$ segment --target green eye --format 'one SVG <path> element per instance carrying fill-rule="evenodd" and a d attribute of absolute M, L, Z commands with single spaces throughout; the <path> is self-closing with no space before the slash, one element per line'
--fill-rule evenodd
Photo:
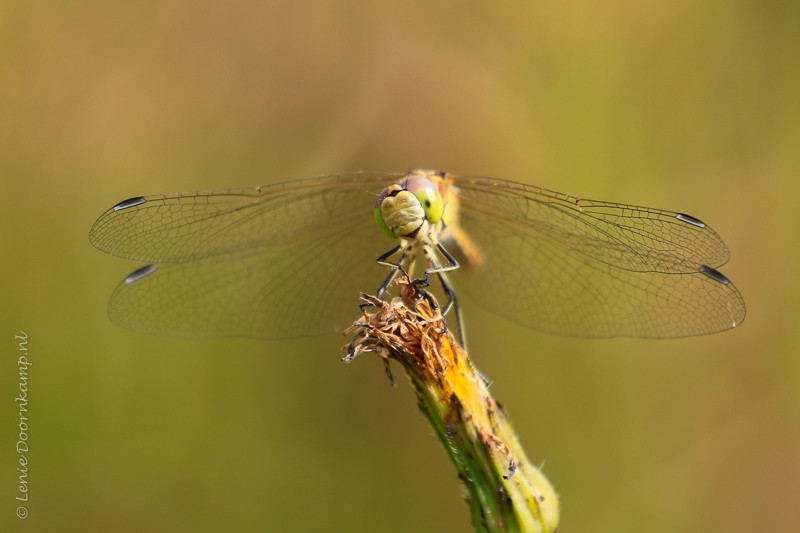
<path fill-rule="evenodd" d="M 438 222 L 442 217 L 444 206 L 441 195 L 435 187 L 427 187 L 425 188 L 414 192 L 414 193 L 424 210 L 427 220 L 432 223 Z"/>
<path fill-rule="evenodd" d="M 396 237 L 384 220 L 380 207 L 377 207 L 374 212 L 375 219 L 378 226 L 382 233 L 390 238 L 396 238 Z"/>
<path fill-rule="evenodd" d="M 440 193 L 436 185 L 426 177 L 421 175 L 408 177 L 401 185 L 415 196 L 423 208 L 426 219 L 431 223 L 435 223 L 442 219 L 444 208 L 444 203 Z"/>

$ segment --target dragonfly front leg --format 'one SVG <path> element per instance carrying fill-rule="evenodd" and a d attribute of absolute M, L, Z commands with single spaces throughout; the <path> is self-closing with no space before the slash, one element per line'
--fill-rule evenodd
<path fill-rule="evenodd" d="M 407 277 L 408 277 L 403 265 L 409 255 L 404 248 L 396 264 L 389 261 L 387 259 L 402 249 L 403 247 L 401 243 L 376 259 L 376 262 L 380 265 L 390 267 L 391 271 L 384 281 L 378 289 L 377 294 L 378 297 L 382 297 L 391 283 L 396 277 L 398 273 L 401 273 Z"/>
<path fill-rule="evenodd" d="M 416 280 L 421 286 L 428 287 L 430 283 L 429 274 L 436 274 L 441 282 L 442 274 L 458 269 L 460 266 L 458 262 L 446 249 L 441 243 L 436 242 L 436 248 L 449 263 L 446 265 L 439 265 L 431 250 L 430 244 L 427 244 L 422 248 L 431 267 L 424 271 L 424 279 Z M 445 309 L 449 309 L 448 305 Z"/>

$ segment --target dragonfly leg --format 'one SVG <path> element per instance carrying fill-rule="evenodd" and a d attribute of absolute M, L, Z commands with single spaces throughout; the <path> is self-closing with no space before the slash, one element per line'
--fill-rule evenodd
<path fill-rule="evenodd" d="M 462 314 L 457 297 L 450 284 L 448 279 L 445 274 L 440 272 L 437 276 L 444 291 L 448 298 L 448 301 L 442 313 L 443 316 L 447 314 L 452 308 L 454 310 L 456 323 L 458 330 L 460 343 L 466 350 L 466 336 L 462 318 Z"/>
<path fill-rule="evenodd" d="M 402 245 L 398 243 L 398 245 L 388 251 L 375 260 L 380 265 L 392 267 L 397 267 L 397 265 L 386 260 L 396 253 L 401 249 Z"/>
<path fill-rule="evenodd" d="M 407 277 L 407 274 L 403 266 L 403 264 L 407 258 L 407 254 L 404 250 L 396 263 L 392 263 L 387 259 L 402 249 L 402 245 L 398 245 L 376 259 L 376 262 L 380 265 L 390 267 L 391 271 L 384 281 L 379 287 L 377 292 L 377 296 L 380 297 L 385 293 L 391 283 L 400 272 Z"/>
<path fill-rule="evenodd" d="M 460 266 L 458 262 L 446 249 L 441 243 L 436 242 L 436 248 L 448 262 L 448 264 L 440 266 L 433 255 L 429 245 L 425 245 L 423 249 L 426 256 L 431 267 L 424 271 L 424 286 L 428 286 L 430 282 L 429 278 L 430 274 L 436 274 L 438 275 L 458 269 Z"/>
<path fill-rule="evenodd" d="M 442 311 L 443 316 L 447 314 L 451 309 L 454 309 L 456 323 L 459 335 L 459 340 L 463 347 L 466 348 L 466 337 L 461 313 L 456 294 L 449 282 L 445 273 L 458 269 L 460 265 L 456 259 L 448 252 L 444 246 L 437 242 L 435 247 L 448 262 L 448 264 L 440 266 L 431 252 L 425 249 L 431 268 L 425 270 L 425 280 L 426 286 L 429 282 L 429 274 L 436 274 L 448 300 Z"/>
<path fill-rule="evenodd" d="M 439 306 L 438 302 L 434 299 L 430 292 L 426 290 L 427 283 L 425 279 L 417 279 L 410 282 L 413 286 L 418 292 L 420 296 L 415 305 L 413 306 L 416 311 L 416 306 L 424 300 L 427 301 L 434 313 L 439 311 Z"/>

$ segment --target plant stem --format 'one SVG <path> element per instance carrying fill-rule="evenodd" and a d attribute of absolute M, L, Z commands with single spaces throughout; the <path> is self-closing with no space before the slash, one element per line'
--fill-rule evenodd
<path fill-rule="evenodd" d="M 435 299 L 415 284 L 406 282 L 402 286 L 402 296 L 387 302 L 375 297 L 362 294 L 362 301 L 377 309 L 373 314 L 364 309 L 364 316 L 344 333 L 354 335 L 344 360 L 350 362 L 361 353 L 374 352 L 383 358 L 390 377 L 388 362 L 392 359 L 400 363 L 415 389 L 419 406 L 433 427 L 448 453 L 468 491 L 467 499 L 476 530 L 488 532 L 552 532 L 556 530 L 559 513 L 559 501 L 555 490 L 542 473 L 527 458 L 504 410 L 491 395 L 484 379 L 471 363 L 467 353 L 447 330 Z"/>

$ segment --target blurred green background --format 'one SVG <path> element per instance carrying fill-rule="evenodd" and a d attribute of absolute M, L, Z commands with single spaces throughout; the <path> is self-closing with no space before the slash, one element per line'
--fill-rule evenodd
<path fill-rule="evenodd" d="M 136 2 L 0 3 L 0 213 L 3 359 L 0 384 L 0 531 L 254 530 L 279 531 L 466 531 L 471 526 L 455 471 L 421 415 L 404 378 L 391 390 L 377 358 L 365 357 L 344 366 L 339 335 L 277 342 L 236 340 L 194 341 L 142 336 L 111 325 L 104 311 L 112 289 L 136 264 L 106 256 L 89 246 L 87 235 L 93 220 L 117 201 L 140 194 L 262 184 L 341 170 L 400 170 L 423 167 L 524 181 L 575 195 L 672 209 L 700 216 L 723 235 L 733 254 L 723 269 L 745 295 L 749 314 L 741 328 L 714 336 L 676 340 L 582 340 L 539 335 L 465 303 L 472 354 L 514 420 L 530 458 L 541 463 L 561 495 L 563 532 L 797 531 L 800 488 L 800 297 L 797 270 L 800 221 L 793 199 L 800 190 L 800 4 L 791 1 L 673 2 L 472 3 L 454 2 Z M 29 518 L 16 519 L 17 347 L 13 337 L 20 329 L 28 333 L 31 360 Z"/>

